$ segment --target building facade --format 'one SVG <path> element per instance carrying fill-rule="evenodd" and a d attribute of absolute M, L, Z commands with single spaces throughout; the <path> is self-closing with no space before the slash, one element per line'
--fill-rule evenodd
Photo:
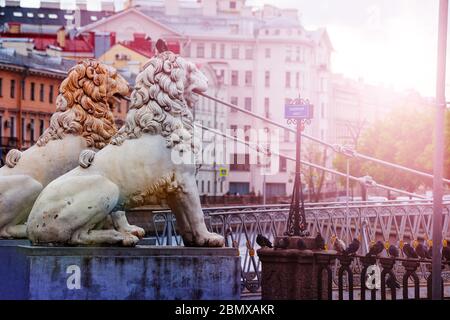
<path fill-rule="evenodd" d="M 116 33 L 117 41 L 131 41 L 134 33 L 144 30 L 151 39 L 163 38 L 170 42 L 178 42 L 182 55 L 194 61 L 207 75 L 210 80 L 209 94 L 284 124 L 284 105 L 287 100 L 301 96 L 309 99 L 316 106 L 328 107 L 328 83 L 330 76 L 330 56 L 333 48 L 325 29 L 310 31 L 301 26 L 297 10 L 281 9 L 267 5 L 257 11 L 241 0 L 228 0 L 189 2 L 167 0 L 158 2 L 131 1 L 128 9 L 82 28 L 79 32 Z M 267 196 L 283 196 L 290 193 L 293 185 L 294 165 L 283 159 L 276 159 L 277 174 L 261 175 L 262 167 L 246 148 L 239 147 L 234 150 L 227 150 L 227 159 L 218 159 L 216 163 L 204 163 L 198 176 L 200 194 L 219 195 L 227 192 L 239 194 L 263 194 L 265 182 Z M 238 132 L 246 139 L 258 143 L 250 135 L 263 130 L 271 137 L 271 146 L 286 154 L 294 155 L 295 135 L 284 130 L 279 130 L 251 117 L 233 111 L 202 97 L 195 113 L 196 120 L 206 126 L 224 132 L 228 129 L 231 134 Z M 306 131 L 317 137 L 324 137 L 328 123 L 323 119 L 315 120 Z M 208 133 L 204 133 L 204 146 L 216 139 Z M 218 171 L 222 168 L 229 169 L 228 176 L 218 178 Z"/>

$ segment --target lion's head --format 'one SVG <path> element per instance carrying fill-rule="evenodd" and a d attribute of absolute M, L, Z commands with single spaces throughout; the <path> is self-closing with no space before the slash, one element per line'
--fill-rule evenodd
<path fill-rule="evenodd" d="M 131 95 L 132 102 L 127 117 L 125 125 L 121 128 L 116 136 L 112 139 L 111 144 L 120 145 L 127 139 L 139 138 L 143 133 L 159 134 L 166 138 L 167 146 L 181 150 L 191 147 L 195 149 L 193 138 L 193 118 L 190 109 L 197 101 L 197 96 L 194 91 L 206 92 L 208 84 L 206 76 L 192 63 L 169 51 L 165 51 L 153 57 L 147 64 L 142 72 L 137 76 L 134 90 Z"/>
<path fill-rule="evenodd" d="M 80 62 L 69 70 L 68 75 L 62 82 L 59 88 L 59 94 L 56 100 L 56 112 L 52 115 L 49 127 L 38 140 L 37 145 L 42 146 L 51 140 L 61 139 L 67 134 L 79 135 L 85 138 L 87 143 L 87 147 L 100 149 L 109 143 L 111 139 L 117 132 L 112 111 L 115 97 L 120 96 L 127 96 L 130 90 L 127 81 L 113 68 L 94 60 L 85 60 Z"/>

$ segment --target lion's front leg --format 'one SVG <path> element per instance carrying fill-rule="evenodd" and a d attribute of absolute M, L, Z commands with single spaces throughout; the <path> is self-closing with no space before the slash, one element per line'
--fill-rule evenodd
<path fill-rule="evenodd" d="M 119 231 L 119 232 L 128 233 L 133 235 L 139 238 L 143 238 L 145 235 L 145 230 L 142 228 L 134 225 L 130 225 L 126 217 L 126 215 L 125 211 L 116 211 L 112 213 L 111 214 L 112 222 L 113 222 L 115 229 Z"/>
<path fill-rule="evenodd" d="M 220 234 L 212 233 L 207 230 L 194 177 L 189 173 L 181 175 L 181 180 L 178 176 L 178 182 L 181 189 L 168 195 L 168 202 L 169 206 L 176 216 L 180 228 L 180 232 L 187 246 L 224 247 L 224 239 Z"/>

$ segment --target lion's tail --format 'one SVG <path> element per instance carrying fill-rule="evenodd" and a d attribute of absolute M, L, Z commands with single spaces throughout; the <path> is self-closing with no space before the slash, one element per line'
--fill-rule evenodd
<path fill-rule="evenodd" d="M 14 168 L 19 161 L 22 155 L 22 152 L 16 149 L 11 149 L 6 156 L 5 163 L 9 168 Z"/>
<path fill-rule="evenodd" d="M 81 151 L 79 158 L 79 164 L 82 168 L 86 168 L 90 167 L 94 160 L 96 152 L 92 150 L 88 149 Z"/>

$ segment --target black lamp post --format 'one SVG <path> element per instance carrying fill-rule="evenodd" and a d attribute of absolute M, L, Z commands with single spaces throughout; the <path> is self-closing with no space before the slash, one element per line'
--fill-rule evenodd
<path fill-rule="evenodd" d="M 305 127 L 305 125 L 310 123 L 313 116 L 313 107 L 307 99 L 302 99 L 300 97 L 291 101 L 285 105 L 285 117 L 287 120 L 288 124 L 296 124 L 296 164 L 294 185 L 287 225 L 286 235 L 291 236 L 299 236 L 303 237 L 309 235 L 307 228 L 304 204 L 304 198 L 301 177 L 301 134 Z"/>

